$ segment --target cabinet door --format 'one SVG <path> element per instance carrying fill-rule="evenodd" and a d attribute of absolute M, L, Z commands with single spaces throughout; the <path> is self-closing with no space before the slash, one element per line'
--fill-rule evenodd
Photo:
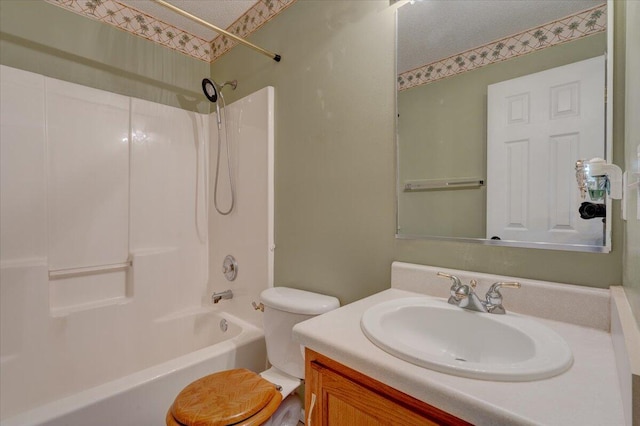
<path fill-rule="evenodd" d="M 410 426 L 425 425 L 434 425 L 438 424 L 367 388 L 360 384 L 314 362 L 311 366 L 311 383 L 313 391 L 310 396 L 313 407 L 309 407 L 311 422 L 307 421 L 307 426 L 354 426 L 405 425 Z"/>

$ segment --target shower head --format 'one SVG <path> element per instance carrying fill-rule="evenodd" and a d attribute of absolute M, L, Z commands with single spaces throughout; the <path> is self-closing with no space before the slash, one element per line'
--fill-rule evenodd
<path fill-rule="evenodd" d="M 217 101 L 219 92 L 221 93 L 222 89 L 226 86 L 231 86 L 232 90 L 235 90 L 237 86 L 237 80 L 229 81 L 226 82 L 220 86 L 212 80 L 206 78 L 202 80 L 202 88 L 205 95 L 210 102 L 216 103 Z"/>
<path fill-rule="evenodd" d="M 205 77 L 202 81 L 202 88 L 205 95 L 208 100 L 216 105 L 216 119 L 219 130 L 221 127 L 221 121 L 220 106 L 217 101 L 219 96 L 222 101 L 222 107 L 225 107 L 224 97 L 222 95 L 222 89 L 228 85 L 232 87 L 232 90 L 235 90 L 237 86 L 237 80 L 229 81 L 226 82 L 220 86 L 212 80 Z"/>
<path fill-rule="evenodd" d="M 216 103 L 218 96 L 218 89 L 216 83 L 209 79 L 206 78 L 202 80 L 202 88 L 205 95 L 210 102 Z"/>

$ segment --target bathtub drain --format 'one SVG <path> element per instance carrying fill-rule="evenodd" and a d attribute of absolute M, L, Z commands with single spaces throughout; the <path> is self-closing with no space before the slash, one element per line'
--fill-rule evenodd
<path fill-rule="evenodd" d="M 226 332 L 228 328 L 228 324 L 226 320 L 227 319 L 222 319 L 219 324 L 221 331 Z"/>

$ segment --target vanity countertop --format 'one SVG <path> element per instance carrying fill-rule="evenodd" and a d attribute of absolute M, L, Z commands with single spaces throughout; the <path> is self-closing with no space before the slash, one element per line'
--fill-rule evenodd
<path fill-rule="evenodd" d="M 574 363 L 568 371 L 552 378 L 528 382 L 502 382 L 470 379 L 446 374 L 417 366 L 390 355 L 369 341 L 360 328 L 360 318 L 368 308 L 384 301 L 422 295 L 417 293 L 396 288 L 391 288 L 296 325 L 293 330 L 294 338 L 305 346 L 375 379 L 474 424 L 481 425 L 604 425 L 611 426 L 624 425 L 622 401 L 610 333 L 601 329 L 541 318 L 535 318 L 561 335 L 570 346 L 574 357 Z"/>

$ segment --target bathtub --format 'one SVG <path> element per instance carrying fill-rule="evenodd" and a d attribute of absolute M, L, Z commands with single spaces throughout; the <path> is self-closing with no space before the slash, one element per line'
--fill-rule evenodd
<path fill-rule="evenodd" d="M 171 337 L 139 345 L 156 352 L 156 356 L 146 359 L 166 359 L 124 376 L 25 411 L 1 422 L 0 426 L 42 426 L 163 425 L 166 412 L 178 392 L 191 381 L 214 372 L 234 368 L 246 368 L 257 372 L 263 371 L 266 365 L 266 352 L 263 330 L 232 315 L 215 311 L 198 310 L 170 316 L 154 321 L 153 328 L 163 330 L 162 335 Z"/>

